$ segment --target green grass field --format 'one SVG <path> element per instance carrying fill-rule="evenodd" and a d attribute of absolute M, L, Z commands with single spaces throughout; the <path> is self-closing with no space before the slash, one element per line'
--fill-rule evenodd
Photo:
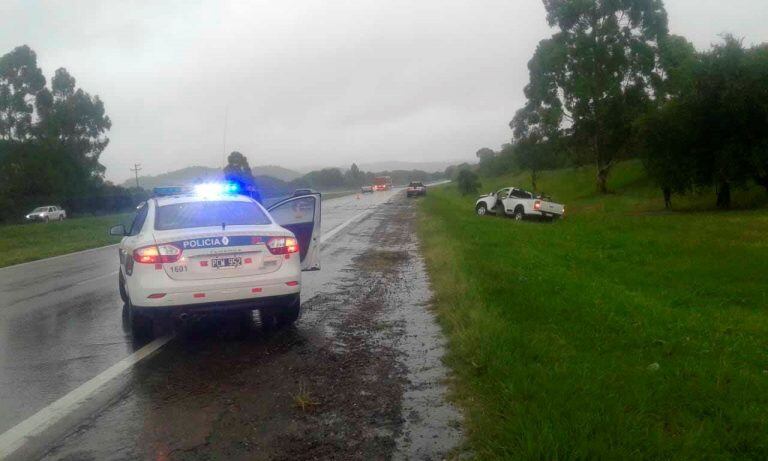
<path fill-rule="evenodd" d="M 120 238 L 108 236 L 108 230 L 112 225 L 129 222 L 129 214 L 118 214 L 95 217 L 86 217 L 69 219 L 62 222 L 20 224 L 0 226 L 0 267 L 6 266 L 106 245 L 118 243 Z"/>
<path fill-rule="evenodd" d="M 553 224 L 474 216 L 474 197 L 461 197 L 453 185 L 432 189 L 421 207 L 420 233 L 435 294 L 436 311 L 449 339 L 448 363 L 455 371 L 455 398 L 467 411 L 468 448 L 482 459 L 691 459 L 768 458 L 768 209 L 721 212 L 703 210 L 714 202 L 712 194 L 674 200 L 683 211 L 664 213 L 662 199 L 636 162 L 617 166 L 610 185 L 615 192 L 607 197 L 595 196 L 592 169 L 545 172 L 539 187 L 567 205 L 567 218 Z M 529 186 L 525 175 L 484 181 L 483 192 L 510 185 Z M 737 207 L 765 202 L 764 190 L 736 192 Z"/>

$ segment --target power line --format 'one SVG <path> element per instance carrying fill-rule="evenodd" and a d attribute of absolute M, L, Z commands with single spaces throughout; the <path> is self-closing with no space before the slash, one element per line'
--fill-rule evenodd
<path fill-rule="evenodd" d="M 129 169 L 135 173 L 136 189 L 140 188 L 139 184 L 138 173 L 141 169 L 142 171 L 141 164 L 139 163 L 135 163 L 133 168 Z"/>

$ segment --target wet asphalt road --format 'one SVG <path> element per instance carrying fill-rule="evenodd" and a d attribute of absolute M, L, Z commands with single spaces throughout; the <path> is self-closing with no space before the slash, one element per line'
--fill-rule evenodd
<path fill-rule="evenodd" d="M 188 459 L 438 458 L 459 442 L 458 415 L 444 400 L 441 336 L 426 308 L 429 297 L 427 280 L 412 232 L 413 205 L 400 194 L 389 192 L 331 199 L 323 203 L 323 234 L 335 234 L 322 246 L 322 271 L 303 275 L 303 315 L 294 329 L 267 334 L 255 324 L 246 338 L 231 333 L 229 326 L 210 321 L 185 327 L 162 350 L 130 369 L 103 390 L 99 398 L 46 437 L 32 442 L 19 454 L 50 459 Z M 103 371 L 141 346 L 134 344 L 123 322 L 121 304 L 116 288 L 116 249 L 112 247 L 13 267 L 0 270 L 0 434 Z M 337 233 L 333 230 L 361 213 L 368 214 Z"/>

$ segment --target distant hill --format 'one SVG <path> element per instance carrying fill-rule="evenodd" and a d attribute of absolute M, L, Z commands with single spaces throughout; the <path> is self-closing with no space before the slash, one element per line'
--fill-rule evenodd
<path fill-rule="evenodd" d="M 403 170 L 420 170 L 430 173 L 439 172 L 443 172 L 448 166 L 460 164 L 462 161 L 456 160 L 454 161 L 424 162 L 390 161 L 386 161 L 363 163 L 359 163 L 358 166 L 361 170 L 373 172 Z"/>
<path fill-rule="evenodd" d="M 142 187 L 149 190 L 155 187 L 166 186 L 176 186 L 193 184 L 199 182 L 212 181 L 221 179 L 223 176 L 221 169 L 211 167 L 199 166 L 192 166 L 153 176 L 139 176 L 139 182 Z M 302 175 L 298 172 L 278 166 L 267 165 L 252 168 L 254 176 L 260 177 L 269 176 L 286 182 L 296 179 Z M 125 181 L 122 185 L 126 187 L 130 187 L 135 185 L 135 179 L 130 179 Z"/>
<path fill-rule="evenodd" d="M 256 176 L 268 176 L 279 179 L 283 181 L 291 181 L 302 176 L 300 172 L 274 165 L 265 165 L 261 166 L 252 167 L 253 175 Z"/>
<path fill-rule="evenodd" d="M 191 184 L 202 181 L 202 182 L 220 179 L 223 175 L 220 169 L 216 168 L 201 166 L 193 166 L 153 176 L 139 176 L 139 182 L 142 188 L 150 190 L 155 187 L 166 186 L 175 186 Z M 135 186 L 135 179 L 130 179 L 125 181 L 122 185 L 128 187 Z"/>

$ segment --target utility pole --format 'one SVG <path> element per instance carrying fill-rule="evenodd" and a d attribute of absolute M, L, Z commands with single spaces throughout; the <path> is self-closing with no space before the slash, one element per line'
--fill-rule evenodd
<path fill-rule="evenodd" d="M 227 165 L 226 138 L 227 134 L 228 114 L 228 104 L 225 108 L 224 120 L 223 133 L 222 147 L 223 155 L 223 165 L 225 166 Z"/>
<path fill-rule="evenodd" d="M 140 188 L 139 183 L 138 176 L 138 172 L 142 169 L 140 163 L 135 163 L 133 168 L 131 168 L 129 169 L 135 173 L 136 187 L 137 189 Z"/>

